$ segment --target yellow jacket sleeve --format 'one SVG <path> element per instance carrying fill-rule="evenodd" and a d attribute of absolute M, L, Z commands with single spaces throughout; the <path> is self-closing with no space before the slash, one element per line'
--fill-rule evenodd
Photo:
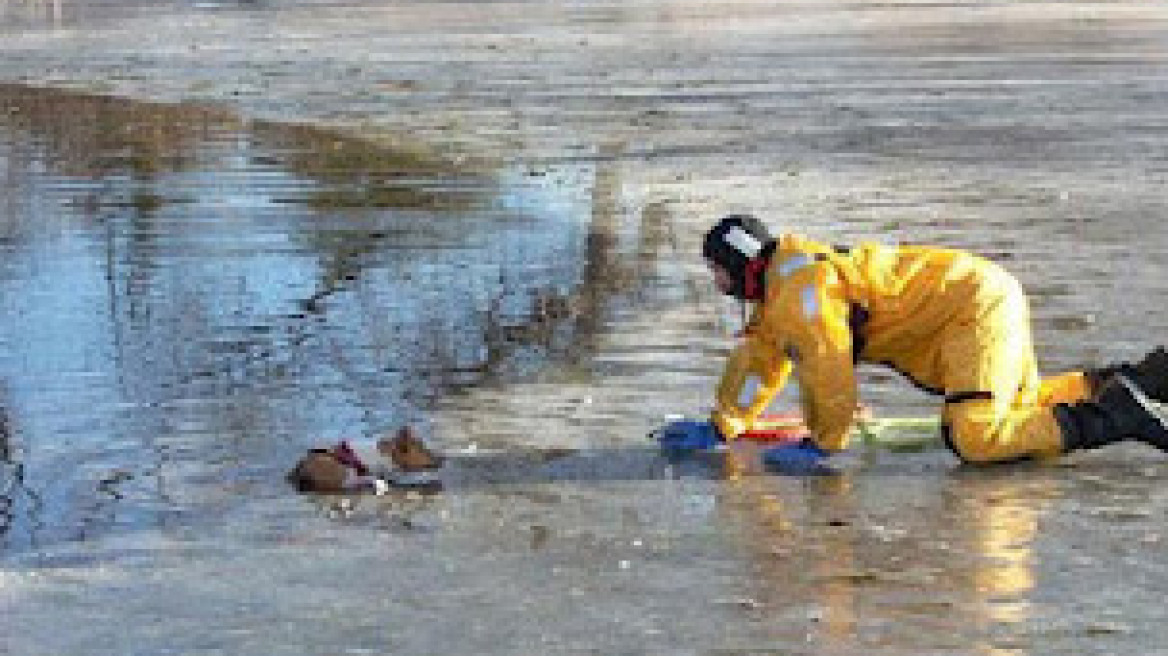
<path fill-rule="evenodd" d="M 853 354 L 852 334 L 848 322 L 848 304 L 825 279 L 832 273 L 822 272 L 813 280 L 793 291 L 799 297 L 791 305 L 790 313 L 799 315 L 787 317 L 784 322 L 788 338 L 787 345 L 789 353 L 795 359 L 805 422 L 817 445 L 830 452 L 846 448 L 855 415 L 858 399 Z"/>
<path fill-rule="evenodd" d="M 756 336 L 749 336 L 728 356 L 716 393 L 716 407 L 712 415 L 712 421 L 726 440 L 734 439 L 752 427 L 755 420 L 763 413 L 783 387 L 791 371 L 791 364 L 788 358 Z M 744 400 L 745 393 L 753 391 L 753 397 Z"/>

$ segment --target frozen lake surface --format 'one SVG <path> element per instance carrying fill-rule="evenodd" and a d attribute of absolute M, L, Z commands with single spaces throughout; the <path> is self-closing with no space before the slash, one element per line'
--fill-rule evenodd
<path fill-rule="evenodd" d="M 1040 362 L 1050 372 L 1132 356 L 1167 340 L 1168 172 L 1168 8 L 1145 2 L 488 2 L 0 2 L 0 633 L 0 653 L 21 656 L 69 654 L 887 654 L 1166 654 L 1162 602 L 1168 583 L 1163 528 L 1168 505 L 1168 459 L 1133 444 L 1067 458 L 1057 465 L 964 469 L 941 447 L 904 455 L 856 446 L 843 476 L 810 480 L 740 474 L 716 457 L 671 465 L 643 437 L 669 413 L 702 413 L 738 322 L 736 307 L 717 297 L 696 256 L 701 232 L 722 212 L 747 211 L 831 242 L 886 241 L 938 243 L 977 250 L 1007 265 L 1032 293 Z M 410 421 L 445 451 L 486 454 L 454 458 L 446 491 L 348 499 L 297 497 L 281 476 L 305 448 L 342 437 L 373 436 Z M 928 415 L 936 405 L 886 370 L 864 369 L 862 397 L 881 415 Z"/>

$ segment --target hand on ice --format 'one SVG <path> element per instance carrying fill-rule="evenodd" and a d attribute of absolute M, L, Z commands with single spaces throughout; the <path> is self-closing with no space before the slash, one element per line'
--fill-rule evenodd
<path fill-rule="evenodd" d="M 649 434 L 656 439 L 663 450 L 671 453 L 680 454 L 712 448 L 724 441 L 717 429 L 710 421 L 682 420 L 672 421 Z"/>
<path fill-rule="evenodd" d="M 829 474 L 834 472 L 825 462 L 830 454 L 819 447 L 811 439 L 804 439 L 799 441 L 774 447 L 764 452 L 762 459 L 767 470 L 775 473 L 799 476 L 808 476 Z"/>

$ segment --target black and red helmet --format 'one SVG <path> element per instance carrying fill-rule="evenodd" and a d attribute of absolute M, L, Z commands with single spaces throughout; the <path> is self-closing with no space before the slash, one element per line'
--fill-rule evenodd
<path fill-rule="evenodd" d="M 707 232 L 703 244 L 702 253 L 703 257 L 717 264 L 731 276 L 734 286 L 729 294 L 739 299 L 750 300 L 757 298 L 755 290 L 760 288 L 757 281 L 749 278 L 760 275 L 759 266 L 773 253 L 775 241 L 764 224 L 758 218 L 748 215 L 729 215 L 719 220 L 717 224 Z"/>

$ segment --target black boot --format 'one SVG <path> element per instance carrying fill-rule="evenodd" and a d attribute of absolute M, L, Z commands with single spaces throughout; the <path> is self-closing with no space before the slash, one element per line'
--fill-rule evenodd
<path fill-rule="evenodd" d="M 1145 356 L 1143 360 L 1134 366 L 1134 370 L 1129 378 L 1152 399 L 1161 403 L 1168 403 L 1168 351 L 1163 347 L 1158 347 Z"/>
<path fill-rule="evenodd" d="M 1159 402 L 1168 402 L 1168 351 L 1163 347 L 1158 347 L 1146 355 L 1138 364 L 1121 363 L 1093 370 L 1088 370 L 1086 373 L 1093 396 L 1097 395 L 1115 374 L 1123 374 L 1142 389 L 1146 395 Z"/>
<path fill-rule="evenodd" d="M 1129 377 L 1121 373 L 1114 376 L 1099 389 L 1092 400 L 1071 404 L 1061 404 L 1055 407 L 1055 415 L 1061 429 L 1066 451 L 1090 449 L 1129 439 L 1139 440 L 1168 452 L 1168 408 L 1154 400 Z"/>

